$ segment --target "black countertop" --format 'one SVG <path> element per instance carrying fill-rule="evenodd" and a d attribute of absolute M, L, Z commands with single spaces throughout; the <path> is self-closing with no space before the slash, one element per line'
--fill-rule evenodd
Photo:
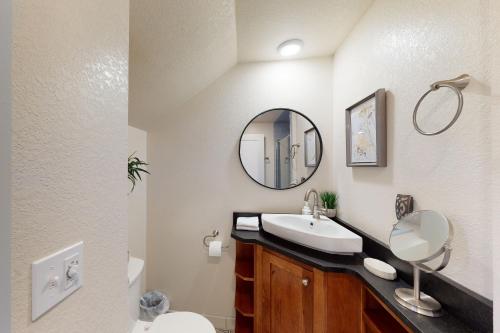
<path fill-rule="evenodd" d="M 396 280 L 392 281 L 385 280 L 374 275 L 365 269 L 363 265 L 363 260 L 368 255 L 364 253 L 357 254 L 350 256 L 329 254 L 307 248 L 291 242 L 287 241 L 265 232 L 239 231 L 233 228 L 231 236 L 235 239 L 247 243 L 252 243 L 261 245 L 269 249 L 287 256 L 311 266 L 327 272 L 337 272 L 351 274 L 355 275 L 364 281 L 371 290 L 397 315 L 401 318 L 403 322 L 416 332 L 427 333 L 451 332 L 455 333 L 470 332 L 482 332 L 476 328 L 472 329 L 456 317 L 445 311 L 443 316 L 438 318 L 432 318 L 417 314 L 403 307 L 395 300 L 393 295 L 395 289 L 400 287 L 407 288 L 411 288 L 411 286 L 398 277 Z"/>

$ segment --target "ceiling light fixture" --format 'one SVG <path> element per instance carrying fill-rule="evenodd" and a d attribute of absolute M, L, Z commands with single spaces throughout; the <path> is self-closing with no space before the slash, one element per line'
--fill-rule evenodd
<path fill-rule="evenodd" d="M 302 40 L 298 39 L 291 39 L 281 43 L 278 47 L 278 51 L 282 57 L 289 57 L 298 54 L 302 49 L 304 44 Z"/>

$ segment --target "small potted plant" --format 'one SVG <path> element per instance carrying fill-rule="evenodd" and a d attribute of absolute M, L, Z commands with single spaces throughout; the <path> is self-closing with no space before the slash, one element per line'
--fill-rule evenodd
<path fill-rule="evenodd" d="M 337 199 L 338 199 L 337 195 L 333 192 L 325 191 L 320 194 L 320 197 L 323 204 L 323 206 L 326 211 L 326 216 L 331 218 L 336 216 Z"/>
<path fill-rule="evenodd" d="M 135 187 L 137 181 L 142 181 L 141 175 L 141 171 L 142 173 L 151 174 L 146 170 L 142 168 L 149 165 L 145 162 L 134 156 L 136 154 L 134 153 L 128 157 L 128 178 L 131 182 L 132 186 L 130 193 L 132 193 Z"/>

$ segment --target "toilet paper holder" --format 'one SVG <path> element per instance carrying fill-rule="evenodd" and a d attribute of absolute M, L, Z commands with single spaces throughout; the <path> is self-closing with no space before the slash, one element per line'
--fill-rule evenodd
<path fill-rule="evenodd" d="M 208 240 L 210 239 L 214 239 L 219 236 L 220 233 L 219 230 L 215 229 L 217 230 L 213 230 L 211 235 L 208 235 L 204 236 L 203 241 L 203 245 L 207 248 L 209 248 L 209 244 Z M 226 249 L 230 247 L 226 245 L 225 247 L 223 244 L 222 249 Z"/>

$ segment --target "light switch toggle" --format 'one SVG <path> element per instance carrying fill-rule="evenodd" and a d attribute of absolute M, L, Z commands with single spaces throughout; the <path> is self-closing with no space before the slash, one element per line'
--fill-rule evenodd
<path fill-rule="evenodd" d="M 49 290 L 57 288 L 59 285 L 60 278 L 58 276 L 54 276 L 49 279 L 47 286 Z"/>
<path fill-rule="evenodd" d="M 77 264 L 74 264 L 70 265 L 67 272 L 66 273 L 67 278 L 70 280 L 77 280 L 79 276 L 79 265 Z"/>
<path fill-rule="evenodd" d="M 79 278 L 80 276 L 80 259 L 78 254 L 75 254 L 65 259 L 64 263 L 65 279 L 65 289 L 67 289 L 78 283 Z"/>

